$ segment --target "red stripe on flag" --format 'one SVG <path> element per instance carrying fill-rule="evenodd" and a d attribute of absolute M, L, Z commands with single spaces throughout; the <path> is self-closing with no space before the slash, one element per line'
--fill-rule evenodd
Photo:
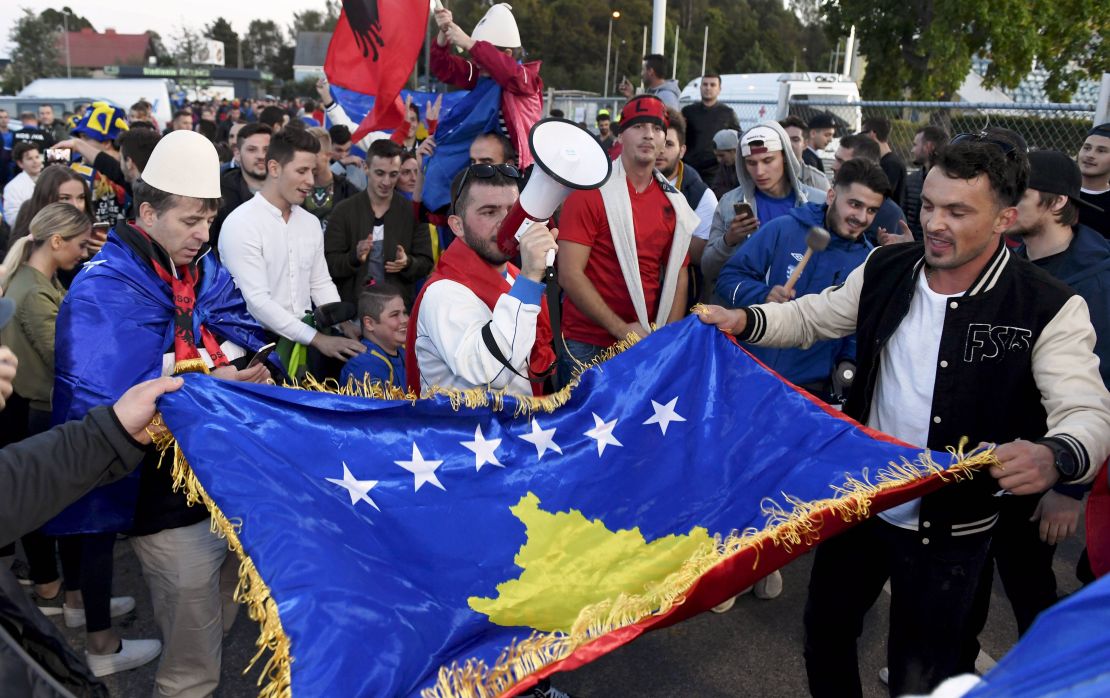
<path fill-rule="evenodd" d="M 399 97 L 401 89 L 412 72 L 424 41 L 430 6 L 425 0 L 343 0 L 343 9 L 329 45 L 324 68 L 329 81 L 338 86 L 376 97 L 374 107 L 351 136 L 357 142 L 370 131 L 396 128 L 404 122 L 404 106 Z"/>

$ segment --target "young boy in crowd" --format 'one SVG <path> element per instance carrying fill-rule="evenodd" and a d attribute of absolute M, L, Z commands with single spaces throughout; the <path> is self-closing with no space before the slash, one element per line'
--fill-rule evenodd
<path fill-rule="evenodd" d="M 342 370 L 340 384 L 346 384 L 352 377 L 357 382 L 368 380 L 405 389 L 406 384 L 404 344 L 408 326 L 409 314 L 399 290 L 386 284 L 374 284 L 362 291 L 358 299 L 358 310 L 362 335 L 361 340 L 367 351 L 350 359 Z"/>

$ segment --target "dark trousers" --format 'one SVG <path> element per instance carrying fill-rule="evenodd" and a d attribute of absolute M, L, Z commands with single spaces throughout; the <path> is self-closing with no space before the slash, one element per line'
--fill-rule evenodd
<path fill-rule="evenodd" d="M 85 609 L 87 632 L 95 632 L 111 628 L 110 604 L 113 575 L 113 552 L 116 533 L 97 533 L 57 537 L 62 563 L 64 584 L 67 591 L 81 591 Z"/>
<path fill-rule="evenodd" d="M 1052 566 L 1055 547 L 1040 540 L 1039 521 L 1030 521 L 1042 494 L 1025 496 L 1004 496 L 1000 498 L 1000 516 L 992 532 L 990 553 L 983 568 L 969 620 L 962 663 L 967 671 L 971 671 L 980 649 L 978 636 L 985 626 L 989 612 L 995 564 L 1016 620 L 1019 637 L 1024 635 L 1039 614 L 1058 601 L 1056 578 Z"/>
<path fill-rule="evenodd" d="M 582 367 L 591 364 L 608 346 L 594 345 L 570 339 L 563 339 L 567 351 L 560 356 L 557 372 L 558 387 L 565 387 L 571 379 Z M 561 341 L 557 337 L 556 342 Z"/>
<path fill-rule="evenodd" d="M 900 529 L 875 517 L 818 546 L 811 575 L 804 617 L 806 670 L 813 697 L 849 698 L 863 695 L 858 670 L 857 643 L 866 613 L 877 599 L 888 577 L 891 583 L 891 605 L 888 644 L 889 689 L 892 697 L 906 693 L 927 693 L 958 670 L 960 642 L 989 543 L 989 534 L 945 539 L 934 537 L 926 545 L 917 532 Z"/>

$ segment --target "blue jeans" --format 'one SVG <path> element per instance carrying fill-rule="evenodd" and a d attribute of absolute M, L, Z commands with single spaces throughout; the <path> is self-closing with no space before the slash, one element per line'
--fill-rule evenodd
<path fill-rule="evenodd" d="M 583 365 L 587 365 L 594 361 L 600 353 L 605 350 L 608 346 L 600 346 L 563 338 L 567 352 L 560 358 L 557 374 L 559 388 L 565 387 L 573 376 Z"/>
<path fill-rule="evenodd" d="M 990 532 L 955 538 L 936 536 L 926 546 L 917 532 L 901 529 L 875 517 L 817 546 L 804 616 L 805 634 L 804 654 L 811 695 L 818 697 L 852 698 L 863 695 L 858 670 L 857 645 L 865 615 L 878 597 L 888 577 L 891 583 L 891 606 L 888 644 L 889 694 L 930 693 L 941 681 L 962 671 L 961 649 L 991 537 Z"/>

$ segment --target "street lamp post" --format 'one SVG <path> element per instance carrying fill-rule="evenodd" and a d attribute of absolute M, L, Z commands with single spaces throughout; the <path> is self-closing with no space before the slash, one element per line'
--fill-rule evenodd
<path fill-rule="evenodd" d="M 616 47 L 616 51 L 614 60 L 613 65 L 613 78 L 615 82 L 618 73 L 617 72 L 619 64 L 620 48 L 625 45 L 625 41 L 621 40 L 619 44 Z"/>
<path fill-rule="evenodd" d="M 67 78 L 71 78 L 71 68 L 70 45 L 68 27 L 69 8 L 64 8 L 62 13 L 63 15 L 63 30 L 65 46 L 66 58 Z"/>
<path fill-rule="evenodd" d="M 603 93 L 603 97 L 608 97 L 609 75 L 610 61 L 609 63 L 610 55 L 613 21 L 619 19 L 621 13 L 618 11 L 613 11 L 611 14 L 608 25 L 608 31 L 606 57 L 605 78 Z"/>

